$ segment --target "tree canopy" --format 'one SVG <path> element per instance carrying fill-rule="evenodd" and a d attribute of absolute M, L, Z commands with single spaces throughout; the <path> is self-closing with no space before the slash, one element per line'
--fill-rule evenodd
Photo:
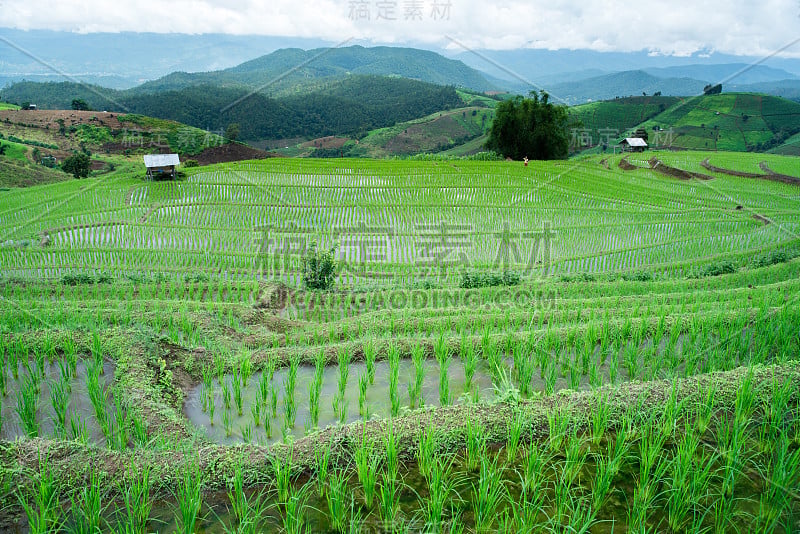
<path fill-rule="evenodd" d="M 90 157 L 83 153 L 79 153 L 65 159 L 61 166 L 63 171 L 71 174 L 76 178 L 84 178 L 88 177 L 90 168 Z"/>
<path fill-rule="evenodd" d="M 520 160 L 524 158 L 546 160 L 567 158 L 569 149 L 569 118 L 566 106 L 555 105 L 550 102 L 548 94 L 543 91 L 539 93 L 532 92 L 529 98 L 517 97 L 497 104 L 495 118 L 485 147 L 509 158 Z"/>

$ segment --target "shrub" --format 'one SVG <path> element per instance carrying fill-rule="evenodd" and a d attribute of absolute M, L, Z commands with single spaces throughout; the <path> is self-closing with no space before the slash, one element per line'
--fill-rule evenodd
<path fill-rule="evenodd" d="M 332 286 L 336 275 L 336 262 L 333 254 L 334 250 L 319 252 L 316 247 L 312 242 L 310 249 L 303 259 L 303 280 L 306 288 L 310 289 L 327 290 Z"/>
<path fill-rule="evenodd" d="M 474 272 L 464 271 L 461 278 L 460 287 L 466 289 L 471 289 L 484 287 L 505 286 L 511 286 L 519 284 L 520 280 L 519 274 L 511 271 L 503 271 L 502 273 L 482 272 Z"/>
<path fill-rule="evenodd" d="M 183 167 L 188 168 L 198 167 L 199 166 L 199 162 L 197 160 L 193 159 L 188 159 L 183 162 Z"/>

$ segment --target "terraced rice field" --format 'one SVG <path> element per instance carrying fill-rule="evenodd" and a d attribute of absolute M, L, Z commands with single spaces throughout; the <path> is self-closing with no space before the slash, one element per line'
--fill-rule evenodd
<path fill-rule="evenodd" d="M 800 336 L 800 186 L 710 172 L 700 165 L 705 158 L 718 167 L 757 173 L 763 155 L 679 152 L 628 156 L 636 170 L 623 171 L 617 158 L 531 163 L 273 160 L 198 168 L 178 182 L 148 182 L 129 173 L 0 192 L 0 459 L 0 527 L 13 532 L 619 532 L 796 532 L 800 527 Z M 304 260 L 313 245 L 335 256 L 337 272 L 332 289 L 311 292 L 303 284 Z M 679 180 L 651 171 L 647 161 L 655 155 L 666 165 L 710 175 L 710 180 Z M 790 174 L 797 159 L 769 156 L 770 168 Z"/>

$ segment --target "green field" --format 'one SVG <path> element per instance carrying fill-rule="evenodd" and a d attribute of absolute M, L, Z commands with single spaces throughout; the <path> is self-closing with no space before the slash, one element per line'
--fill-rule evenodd
<path fill-rule="evenodd" d="M 797 128 L 800 123 L 800 104 L 780 98 L 750 93 L 726 93 L 718 95 L 688 98 L 674 105 L 655 117 L 640 125 L 650 131 L 656 126 L 670 133 L 671 146 L 701 150 L 749 151 L 764 146 L 782 132 Z"/>
<path fill-rule="evenodd" d="M 791 172 L 791 158 L 759 154 L 653 152 L 627 157 L 639 169 L 623 171 L 617 155 L 552 162 L 409 161 L 274 159 L 188 169 L 180 181 L 145 182 L 139 163 L 124 163 L 105 176 L 0 192 L 0 529 L 42 517 L 47 531 L 162 532 L 797 532 L 800 527 L 800 338 L 800 186 L 715 173 L 710 180 L 678 180 L 647 169 L 649 158 L 698 173 L 705 158 L 722 168 L 748 172 L 766 159 L 776 172 Z M 312 250 L 331 251 L 337 268 L 332 288 L 311 291 L 303 284 Z"/>
<path fill-rule="evenodd" d="M 0 110 L 7 110 L 5 109 L 15 110 L 20 109 L 18 105 L 2 102 L 0 102 Z"/>

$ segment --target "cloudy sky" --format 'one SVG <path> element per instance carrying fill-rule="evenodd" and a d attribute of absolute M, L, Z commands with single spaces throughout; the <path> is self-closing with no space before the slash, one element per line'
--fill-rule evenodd
<path fill-rule="evenodd" d="M 463 46 L 493 49 L 511 49 L 520 47 L 586 49 L 613 51 L 649 50 L 655 53 L 682 55 L 711 51 L 754 56 L 769 55 L 800 38 L 800 0 L 706 0 L 634 1 L 526 0 L 491 1 L 477 0 L 139 0 L 0 0 L 0 27 L 23 29 L 48 29 L 84 32 L 148 31 L 159 32 L 252 34 L 318 38 L 336 42 L 354 39 L 385 43 L 424 42 L 452 48 Z M 800 42 L 780 53 L 785 56 L 800 57 Z"/>

